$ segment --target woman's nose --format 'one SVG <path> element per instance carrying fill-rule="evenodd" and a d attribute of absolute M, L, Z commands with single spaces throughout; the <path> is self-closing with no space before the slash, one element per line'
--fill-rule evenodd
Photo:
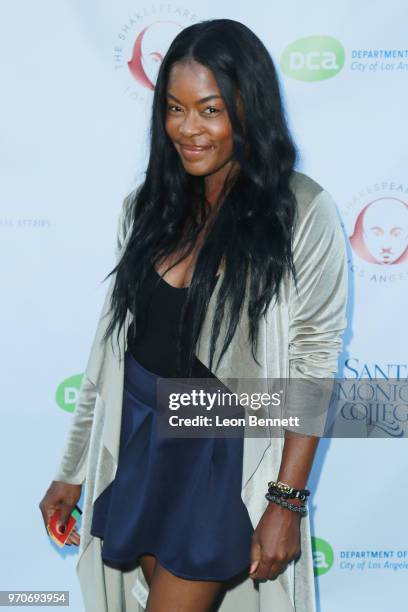
<path fill-rule="evenodd" d="M 202 129 L 200 122 L 200 118 L 193 113 L 187 113 L 184 118 L 179 127 L 179 130 L 181 134 L 186 136 L 190 136 L 194 134 L 201 133 Z"/>

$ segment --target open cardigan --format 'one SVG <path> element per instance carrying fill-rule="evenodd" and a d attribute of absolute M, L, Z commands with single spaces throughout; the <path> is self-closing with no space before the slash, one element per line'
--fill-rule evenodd
<path fill-rule="evenodd" d="M 332 379 L 336 376 L 339 356 L 343 347 L 342 335 L 346 327 L 347 265 L 345 241 L 336 207 L 328 192 L 306 175 L 295 171 L 290 183 L 297 201 L 297 214 L 293 245 L 298 284 L 296 292 L 291 276 L 284 280 L 278 300 L 271 302 L 265 318 L 260 321 L 257 355 L 260 366 L 253 359 L 248 338 L 248 322 L 245 303 L 235 335 L 215 374 L 220 380 L 253 378 L 270 379 L 314 378 Z M 86 612 L 131 612 L 144 610 L 149 589 L 140 566 L 126 573 L 106 566 L 101 559 L 101 539 L 90 534 L 93 502 L 114 479 L 118 461 L 126 340 L 127 330 L 132 318 L 129 309 L 119 342 L 102 343 L 102 337 L 109 322 L 109 302 L 114 280 L 112 275 L 100 316 L 71 424 L 55 479 L 67 483 L 85 485 L 80 547 L 76 566 Z M 309 518 L 304 516 L 301 520 L 301 557 L 276 578 L 255 584 L 249 577 L 234 588 L 228 589 L 219 612 L 315 612 L 315 594 Z M 280 465 L 284 440 L 270 435 L 269 427 L 265 427 L 265 437 L 245 437 L 244 442 L 241 495 L 255 529 L 268 503 L 264 496 L 268 481 L 276 479 Z M 196 351 L 197 357 L 208 367 L 211 328 L 218 292 L 222 283 L 218 282 L 210 301 Z M 117 258 L 121 256 L 131 229 L 130 196 L 124 202 L 118 224 Z M 224 326 L 218 338 L 223 338 Z"/>

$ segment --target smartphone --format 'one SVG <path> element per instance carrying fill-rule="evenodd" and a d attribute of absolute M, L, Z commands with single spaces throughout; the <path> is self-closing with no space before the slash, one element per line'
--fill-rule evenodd
<path fill-rule="evenodd" d="M 59 522 L 59 512 L 57 509 L 51 517 L 47 527 L 48 532 L 53 541 L 60 547 L 64 546 L 71 532 L 80 516 L 83 513 L 77 504 L 72 511 L 70 516 L 64 533 L 60 533 L 57 526 Z"/>

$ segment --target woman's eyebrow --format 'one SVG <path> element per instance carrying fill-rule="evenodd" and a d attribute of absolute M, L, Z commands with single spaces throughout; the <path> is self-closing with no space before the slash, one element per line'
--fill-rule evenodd
<path fill-rule="evenodd" d="M 207 96 L 196 101 L 196 103 L 203 103 L 216 98 L 222 99 L 222 96 L 214 94 L 211 94 Z M 180 104 L 182 103 L 174 96 L 174 95 L 169 92 L 168 91 L 167 95 L 170 99 L 171 98 Z"/>

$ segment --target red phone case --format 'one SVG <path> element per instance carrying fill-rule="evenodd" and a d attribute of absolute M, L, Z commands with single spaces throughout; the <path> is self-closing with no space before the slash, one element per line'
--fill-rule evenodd
<path fill-rule="evenodd" d="M 52 516 L 47 526 L 48 533 L 55 543 L 60 547 L 64 546 L 81 513 L 81 511 L 77 505 L 71 513 L 64 533 L 60 533 L 57 526 L 59 522 L 59 512 L 57 509 Z"/>

